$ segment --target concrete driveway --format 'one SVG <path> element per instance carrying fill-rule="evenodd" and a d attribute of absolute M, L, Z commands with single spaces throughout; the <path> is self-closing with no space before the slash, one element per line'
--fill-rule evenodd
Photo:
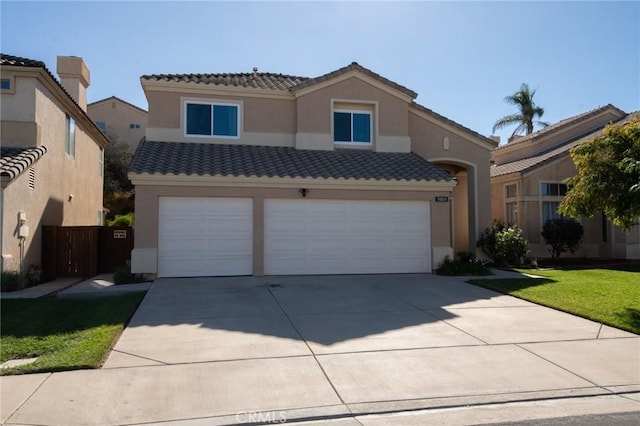
<path fill-rule="evenodd" d="M 333 418 L 340 424 L 386 424 L 401 411 L 431 409 L 413 412 L 414 417 L 403 417 L 399 423 L 418 424 L 439 422 L 442 407 L 473 407 L 485 411 L 493 404 L 520 404 L 524 401 L 564 402 L 558 406 L 561 414 L 576 414 L 565 407 L 578 406 L 606 412 L 637 411 L 640 405 L 640 336 L 464 283 L 464 279 L 424 275 L 382 275 L 374 276 L 269 277 L 157 279 L 101 370 L 34 375 L 17 410 L 3 405 L 3 421 L 21 424 L 127 424 L 174 421 L 180 424 L 215 424 L 288 421 L 304 419 Z M 599 402 L 579 406 L 576 397 L 597 398 Z M 11 386 L 12 376 L 3 378 L 3 393 Z M 473 423 L 482 423 L 481 418 L 473 417 Z M 512 420 L 494 416 L 485 419 Z"/>

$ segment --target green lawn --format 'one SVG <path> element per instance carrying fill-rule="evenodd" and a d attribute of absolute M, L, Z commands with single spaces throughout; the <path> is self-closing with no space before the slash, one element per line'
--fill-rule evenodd
<path fill-rule="evenodd" d="M 543 277 L 539 279 L 476 279 L 469 282 L 483 287 L 564 311 L 615 327 L 640 334 L 640 265 L 629 265 L 615 269 L 563 269 L 541 270 L 520 270 L 518 271 Z"/>
<path fill-rule="evenodd" d="M 38 357 L 36 362 L 22 366 L 1 370 L 0 375 L 57 371 L 99 367 L 118 336 L 138 306 L 144 296 L 144 291 L 125 295 L 87 299 L 58 299 L 49 297 L 36 299 L 13 299 L 1 300 L 0 349 L 0 362 L 14 359 L 33 358 Z"/>

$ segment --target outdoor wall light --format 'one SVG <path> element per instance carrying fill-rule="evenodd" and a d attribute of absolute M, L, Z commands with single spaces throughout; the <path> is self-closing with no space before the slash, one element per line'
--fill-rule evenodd
<path fill-rule="evenodd" d="M 300 190 L 299 188 L 299 192 L 304 198 L 309 193 L 309 189 L 305 188 L 301 188 Z"/>

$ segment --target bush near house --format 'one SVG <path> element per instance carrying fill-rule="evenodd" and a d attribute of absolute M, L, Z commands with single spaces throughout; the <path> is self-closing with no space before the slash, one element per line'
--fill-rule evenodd
<path fill-rule="evenodd" d="M 438 266 L 436 273 L 439 275 L 453 276 L 468 275 L 489 275 L 491 274 L 490 270 L 486 267 L 485 263 L 477 259 L 475 259 L 471 253 L 462 252 L 458 253 L 459 259 L 453 261 L 449 256 L 445 256 L 444 260 Z"/>
<path fill-rule="evenodd" d="M 130 213 L 117 215 L 111 220 L 107 220 L 106 224 L 111 227 L 120 226 L 127 226 L 132 227 L 135 221 L 135 216 L 134 212 L 128 212 Z"/>
<path fill-rule="evenodd" d="M 19 290 L 25 287 L 25 281 L 19 272 L 15 271 L 2 271 L 1 275 L 0 290 L 3 292 L 10 292 Z"/>
<path fill-rule="evenodd" d="M 548 220 L 544 225 L 541 234 L 547 244 L 551 246 L 550 252 L 553 260 L 557 260 L 562 253 L 569 252 L 573 253 L 580 247 L 580 243 L 584 233 L 584 229 L 582 225 L 576 221 L 570 218 L 557 218 Z"/>
<path fill-rule="evenodd" d="M 495 221 L 490 228 L 486 228 L 477 243 L 477 247 L 481 248 L 484 253 L 489 257 L 495 266 L 518 266 L 523 264 L 523 260 L 528 256 L 529 250 L 529 243 L 524 237 L 522 230 L 514 225 L 506 226 L 502 221 Z"/>

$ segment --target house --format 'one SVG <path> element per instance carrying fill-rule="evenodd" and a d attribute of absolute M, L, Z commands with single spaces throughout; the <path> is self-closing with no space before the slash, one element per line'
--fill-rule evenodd
<path fill-rule="evenodd" d="M 128 144 L 131 148 L 131 152 L 134 153 L 140 140 L 144 137 L 148 119 L 148 112 L 138 107 L 115 96 L 107 98 L 88 104 L 87 109 L 88 114 L 94 121 L 99 128 L 113 141 L 119 141 Z"/>
<path fill-rule="evenodd" d="M 515 224 L 522 228 L 533 255 L 537 257 L 550 257 L 549 249 L 541 235 L 542 227 L 547 220 L 559 217 L 557 209 L 568 189 L 564 180 L 576 174 L 576 169 L 570 155 L 571 148 L 602 135 L 605 126 L 611 123 L 624 123 L 639 113 L 628 114 L 612 105 L 607 105 L 561 121 L 529 135 L 515 139 L 493 151 L 493 164 L 491 168 L 492 208 L 493 217 L 506 223 Z M 584 229 L 583 241 L 579 250 L 572 255 L 579 257 L 634 259 L 640 258 L 640 227 L 636 226 L 628 234 L 614 226 L 603 214 L 580 219 Z"/>
<path fill-rule="evenodd" d="M 479 232 L 490 224 L 490 153 L 497 143 L 414 102 L 418 94 L 354 62 L 345 67 L 314 78 L 259 72 L 224 74 L 145 75 L 140 78 L 150 108 L 146 139 L 139 144 L 128 174 L 136 190 L 135 248 L 132 253 L 132 271 L 167 276 L 186 276 L 381 273 L 429 273 L 446 257 L 460 251 L 474 251 Z"/>
<path fill-rule="evenodd" d="M 2 270 L 16 270 L 41 265 L 41 243 L 42 225 L 90 225 L 103 224 L 103 201 L 102 197 L 104 149 L 108 142 L 107 138 L 95 125 L 86 112 L 86 91 L 90 81 L 89 69 L 81 58 L 58 56 L 57 64 L 58 81 L 42 61 L 1 54 L 0 59 L 1 88 L 0 93 L 0 135 L 1 153 L 0 166 L 1 188 L 1 217 Z"/>

